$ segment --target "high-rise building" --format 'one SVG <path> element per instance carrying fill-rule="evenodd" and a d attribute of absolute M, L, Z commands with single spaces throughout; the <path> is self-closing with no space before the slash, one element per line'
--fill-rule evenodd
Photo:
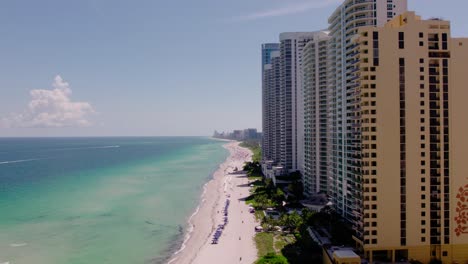
<path fill-rule="evenodd" d="M 271 62 L 271 53 L 277 51 L 279 51 L 280 47 L 280 44 L 278 43 L 265 43 L 261 45 L 262 61 L 262 72 L 263 70 L 265 65 L 272 63 Z"/>
<path fill-rule="evenodd" d="M 288 32 L 280 34 L 281 68 L 281 156 L 280 164 L 288 171 L 301 171 L 303 174 L 304 156 L 304 102 L 302 80 L 302 51 L 306 44 L 314 38 L 320 32 Z"/>
<path fill-rule="evenodd" d="M 281 142 L 281 133 L 280 129 L 281 119 L 280 115 L 281 111 L 280 98 L 281 100 L 280 85 L 280 58 L 279 43 L 275 45 L 271 44 L 262 44 L 262 61 L 267 63 L 262 66 L 262 124 L 263 128 L 262 147 L 262 160 L 277 164 L 280 162 L 280 156 L 281 150 L 280 146 Z M 272 46 L 277 47 L 279 50 L 272 50 Z M 268 51 L 264 49 L 268 47 Z M 269 57 L 263 57 L 264 55 Z"/>
<path fill-rule="evenodd" d="M 329 151 L 328 160 L 329 194 L 337 212 L 350 221 L 355 221 L 353 210 L 357 208 L 355 203 L 357 184 L 354 172 L 359 169 L 359 134 L 354 133 L 354 128 L 350 121 L 349 117 L 353 115 L 356 110 L 354 106 L 353 95 L 353 74 L 356 70 L 354 66 L 356 62 L 353 58 L 353 48 L 354 44 L 350 41 L 360 27 L 367 26 L 382 26 L 389 20 L 407 10 L 407 0 L 345 0 L 334 12 L 329 18 L 329 25 L 330 37 L 328 53 L 328 65 L 329 117 L 328 145 Z"/>
<path fill-rule="evenodd" d="M 306 196 L 310 196 L 319 193 L 327 193 L 328 184 L 327 175 L 327 126 L 327 69 L 328 32 L 320 32 L 315 35 L 313 40 L 309 41 L 303 50 L 302 63 L 304 99 L 304 166 L 303 177 L 304 191 Z"/>
<path fill-rule="evenodd" d="M 346 116 L 342 119 L 347 126 L 346 133 L 355 135 L 356 144 L 346 144 L 347 158 L 353 157 L 352 164 L 346 163 L 345 172 L 351 181 L 356 205 L 352 212 L 354 216 L 355 239 L 361 246 L 366 257 L 369 261 L 411 259 L 427 263 L 433 258 L 440 259 L 444 263 L 466 263 L 468 259 L 468 169 L 466 162 L 468 155 L 468 123 L 464 113 L 468 112 L 467 97 L 468 39 L 453 39 L 450 35 L 450 22 L 438 19 L 422 20 L 411 11 L 395 17 L 383 27 L 362 27 L 351 40 L 347 54 L 350 59 L 346 89 Z"/>

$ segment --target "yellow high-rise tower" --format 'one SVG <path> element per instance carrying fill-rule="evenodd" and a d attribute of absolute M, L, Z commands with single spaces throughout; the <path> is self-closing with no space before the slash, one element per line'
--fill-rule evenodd
<path fill-rule="evenodd" d="M 404 259 L 413 259 L 426 263 L 433 258 L 439 259 L 446 263 L 468 263 L 468 137 L 468 102 L 468 39 L 450 38 L 450 22 L 438 19 L 422 20 L 411 11 L 395 17 L 383 27 L 361 27 L 353 40 L 353 48 L 347 51 L 347 56 L 355 57 L 348 71 L 355 75 L 349 79 L 347 94 L 347 107 L 351 115 L 347 116 L 347 124 L 354 129 L 347 133 L 356 133 L 360 148 L 355 150 L 358 168 L 350 172 L 356 180 L 356 203 L 355 218 L 356 240 L 370 261 L 382 260 L 397 261 Z"/>

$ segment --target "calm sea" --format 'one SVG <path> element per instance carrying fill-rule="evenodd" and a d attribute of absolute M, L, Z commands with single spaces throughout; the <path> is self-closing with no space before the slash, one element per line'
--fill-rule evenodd
<path fill-rule="evenodd" d="M 21 264 L 111 263 L 115 264 L 160 263 L 180 244 L 187 220 L 196 207 L 204 185 L 228 154 L 220 142 L 208 138 L 186 137 L 158 137 L 154 138 L 54 138 L 0 139 L 0 263 Z"/>

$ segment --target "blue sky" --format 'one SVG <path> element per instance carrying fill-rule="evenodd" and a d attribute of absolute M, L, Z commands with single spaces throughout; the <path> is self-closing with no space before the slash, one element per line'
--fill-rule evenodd
<path fill-rule="evenodd" d="M 311 31 L 326 28 L 328 16 L 341 1 L 337 0 L 242 0 L 230 1 L 208 0 L 136 0 L 132 1 L 114 0 L 30 0 L 0 1 L 0 136 L 49 136 L 210 135 L 214 129 L 223 130 L 252 127 L 261 129 L 261 102 L 260 43 L 276 41 L 281 31 Z M 468 36 L 468 21 L 464 12 L 468 7 L 466 0 L 409 0 L 409 8 L 426 18 L 435 16 L 452 20 L 452 36 Z"/>

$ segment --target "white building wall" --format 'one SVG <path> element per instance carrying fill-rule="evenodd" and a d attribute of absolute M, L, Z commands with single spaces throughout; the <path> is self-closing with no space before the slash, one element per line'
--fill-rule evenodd
<path fill-rule="evenodd" d="M 329 162 L 329 177 L 330 183 L 329 194 L 337 212 L 352 222 L 354 218 L 354 211 L 356 204 L 354 200 L 355 194 L 353 174 L 349 171 L 356 169 L 348 151 L 349 147 L 356 147 L 358 138 L 349 137 L 349 128 L 347 122 L 349 111 L 347 103 L 347 90 L 351 76 L 349 72 L 353 62 L 348 55 L 352 44 L 351 39 L 356 34 L 359 27 L 366 26 L 382 26 L 389 20 L 407 10 L 407 0 L 345 0 L 333 13 L 329 18 L 329 29 L 331 38 L 329 46 L 329 73 L 328 77 L 329 101 L 329 132 L 330 152 L 328 156 Z"/>

